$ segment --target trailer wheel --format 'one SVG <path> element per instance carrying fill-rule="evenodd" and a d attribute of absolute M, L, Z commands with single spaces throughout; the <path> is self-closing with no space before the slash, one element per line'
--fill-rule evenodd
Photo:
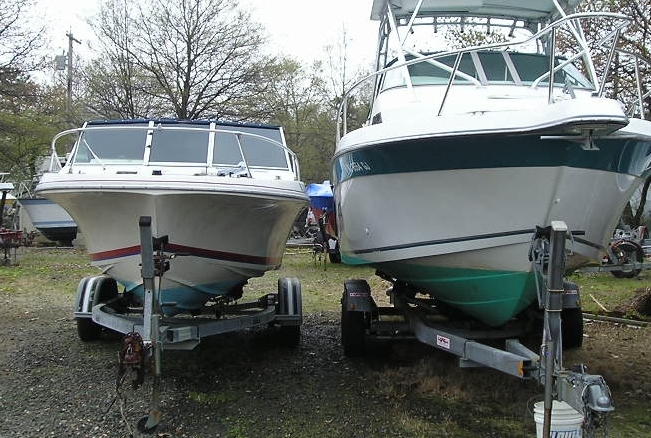
<path fill-rule="evenodd" d="M 348 311 L 342 309 L 341 324 L 341 340 L 343 347 L 345 356 L 357 356 L 362 355 L 365 349 L 365 341 L 364 337 L 365 333 L 365 329 L 364 312 Z"/>
<path fill-rule="evenodd" d="M 338 249 L 337 250 L 333 250 L 333 251 L 328 253 L 329 259 L 332 264 L 336 264 L 341 263 L 341 255 Z"/>
<path fill-rule="evenodd" d="M 643 263 L 645 257 L 643 248 L 636 242 L 625 240 L 616 243 L 611 247 L 612 251 L 616 254 L 618 261 L 625 264 L 634 262 Z M 627 270 L 621 270 L 611 271 L 613 276 L 617 278 L 636 278 L 640 273 L 642 269 L 631 269 Z"/>
<path fill-rule="evenodd" d="M 280 341 L 283 346 L 294 348 L 300 345 L 301 336 L 300 325 L 284 325 L 280 327 L 279 336 Z"/>
<path fill-rule="evenodd" d="M 581 348 L 583 341 L 583 317 L 581 308 L 564 308 L 561 313 L 562 329 L 562 340 L 564 349 L 568 349 Z"/>
<path fill-rule="evenodd" d="M 84 342 L 91 342 L 100 339 L 102 327 L 94 322 L 91 318 L 76 318 L 77 331 L 79 339 Z"/>
<path fill-rule="evenodd" d="M 81 279 L 78 289 L 78 295 L 81 293 L 90 304 L 88 310 L 92 310 L 95 305 L 107 302 L 112 299 L 118 296 L 117 281 L 110 277 L 101 276 Z M 76 322 L 79 339 L 85 342 L 91 342 L 99 339 L 102 331 L 102 326 L 96 323 L 89 317 L 77 317 Z"/>

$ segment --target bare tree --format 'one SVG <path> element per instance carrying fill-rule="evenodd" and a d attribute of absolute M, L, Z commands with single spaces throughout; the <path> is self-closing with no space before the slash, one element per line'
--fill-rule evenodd
<path fill-rule="evenodd" d="M 15 95 L 13 85 L 18 80 L 22 80 L 32 72 L 42 67 L 45 59 L 37 54 L 41 47 L 44 39 L 44 28 L 35 26 L 31 22 L 30 12 L 34 5 L 34 0 L 3 0 L 0 4 L 0 95 Z"/>
<path fill-rule="evenodd" d="M 96 89 L 106 102 L 114 103 L 120 114 L 140 115 L 143 111 L 150 114 L 156 112 L 182 119 L 205 117 L 238 119 L 252 116 L 245 113 L 256 107 L 246 105 L 252 99 L 257 99 L 266 90 L 265 69 L 271 61 L 262 56 L 261 46 L 264 42 L 260 33 L 261 27 L 252 21 L 250 15 L 240 9 L 237 1 L 215 0 L 181 0 L 172 2 L 164 0 L 145 0 L 136 4 L 123 0 L 107 0 L 103 3 L 96 31 L 100 39 L 105 41 L 104 55 L 107 62 L 95 62 L 96 73 L 106 72 L 106 80 L 119 86 Z M 149 107 L 142 107 L 143 100 L 136 100 L 138 95 L 147 97 L 146 102 L 155 104 Z"/>
<path fill-rule="evenodd" d="M 101 51 L 101 56 L 93 60 L 81 72 L 86 110 L 94 114 L 107 118 L 132 118 L 168 115 L 169 111 L 161 101 L 156 101 L 142 91 L 151 89 L 152 81 L 149 75 L 136 64 L 136 59 L 132 53 L 132 42 L 137 11 L 132 2 L 125 0 L 109 0 L 102 4 L 97 17 L 89 22 L 92 27 L 94 23 L 101 23 L 97 29 Z"/>

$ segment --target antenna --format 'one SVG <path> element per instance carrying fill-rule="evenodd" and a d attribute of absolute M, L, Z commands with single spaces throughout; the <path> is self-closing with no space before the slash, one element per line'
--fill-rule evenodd
<path fill-rule="evenodd" d="M 72 73 L 73 51 L 73 41 L 81 45 L 81 41 L 73 37 L 72 31 L 65 34 L 69 40 L 67 69 L 68 67 L 67 86 L 67 111 L 70 112 L 72 108 Z"/>

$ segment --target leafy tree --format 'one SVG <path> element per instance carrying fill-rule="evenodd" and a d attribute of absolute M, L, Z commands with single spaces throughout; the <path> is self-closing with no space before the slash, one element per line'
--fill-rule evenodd
<path fill-rule="evenodd" d="M 651 121 L 651 0 L 595 0 L 583 3 L 579 11 L 610 11 L 620 13 L 632 18 L 624 34 L 620 35 L 618 48 L 627 53 L 637 54 L 643 61 L 637 63 L 637 71 L 634 58 L 625 54 L 616 54 L 610 74 L 607 79 L 605 90 L 606 95 L 618 98 L 627 103 L 630 114 L 635 114 Z M 635 228 L 642 224 L 646 218 L 644 217 L 651 180 L 651 176 L 645 182 L 638 193 L 631 200 L 624 210 L 621 221 L 625 224 Z M 602 35 L 611 28 L 602 23 L 583 29 L 588 35 Z M 641 82 L 643 98 L 642 108 L 638 105 L 637 84 L 638 77 Z M 603 50 L 600 56 L 605 57 L 609 54 Z M 593 47 L 597 52 L 601 48 Z"/>
<path fill-rule="evenodd" d="M 50 140 L 57 130 L 63 129 L 58 117 L 62 108 L 56 102 L 64 103 L 62 95 L 57 96 L 55 90 L 51 90 L 29 81 L 21 81 L 13 84 L 12 92 L 23 97 L 19 98 L 10 95 L 0 98 L 0 126 L 2 126 L 2 136 L 0 136 L 0 170 L 9 173 L 14 181 L 32 180 L 39 170 L 39 166 L 44 156 L 48 156 Z"/>
<path fill-rule="evenodd" d="M 10 173 L 10 178 L 15 181 L 30 180 L 36 175 L 39 161 L 48 151 L 49 142 L 57 127 L 59 110 L 57 96 L 48 88 L 38 84 L 31 79 L 30 75 L 38 69 L 44 67 L 44 59 L 39 53 L 43 40 L 44 30 L 33 25 L 30 14 L 35 6 L 33 1 L 8 0 L 0 3 L 0 171 Z"/>
<path fill-rule="evenodd" d="M 480 27 L 472 27 L 474 23 L 469 23 L 469 27 L 450 27 L 445 34 L 445 38 L 451 48 L 459 48 L 476 46 L 486 44 L 501 43 L 506 42 L 510 39 L 505 34 L 498 31 L 486 31 L 486 25 L 484 24 Z"/>
<path fill-rule="evenodd" d="M 326 103 L 326 99 L 323 93 L 323 81 L 320 76 L 319 63 L 315 63 L 308 72 L 296 61 L 288 58 L 284 58 L 277 61 L 273 66 L 273 71 L 268 74 L 274 78 L 268 84 L 268 90 L 261 98 L 261 104 L 272 112 L 271 122 L 278 124 L 284 128 L 287 143 L 298 155 L 302 173 L 302 178 L 306 181 L 314 181 L 323 176 L 324 160 L 318 152 L 318 146 L 321 141 L 321 127 L 318 121 Z"/>

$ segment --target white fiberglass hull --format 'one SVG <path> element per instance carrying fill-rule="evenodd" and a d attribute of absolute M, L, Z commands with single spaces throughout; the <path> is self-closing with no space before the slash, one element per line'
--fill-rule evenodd
<path fill-rule="evenodd" d="M 581 233 L 574 242 L 575 265 L 599 262 L 617 220 L 611 211 L 620 211 L 639 183 L 638 178 L 603 171 L 562 167 L 464 169 L 379 175 L 347 180 L 336 188 L 337 208 L 341 230 L 340 249 L 351 262 L 358 259 L 366 264 L 427 257 L 439 266 L 518 271 L 528 272 L 532 268 L 527 256 L 535 225 L 546 226 L 553 220 L 564 220 L 571 230 Z M 376 210 L 376 214 L 368 215 L 370 210 Z"/>
<path fill-rule="evenodd" d="M 575 235 L 570 243 L 572 252 L 566 263 L 568 270 L 600 262 L 624 206 L 648 173 L 651 162 L 651 128 L 648 122 L 632 121 L 630 125 L 616 133 L 593 139 L 589 147 L 571 138 L 528 133 L 497 135 L 400 136 L 400 127 L 395 126 L 393 138 L 385 139 L 374 135 L 387 129 L 362 128 L 343 138 L 334 159 L 335 203 L 342 261 L 349 264 L 370 264 L 384 274 L 428 294 L 490 325 L 499 326 L 532 304 L 536 298 L 536 285 L 529 253 L 530 245 L 536 226 L 546 227 L 554 220 L 564 221 Z"/>
<path fill-rule="evenodd" d="M 237 293 L 249 278 L 259 276 L 280 266 L 288 234 L 294 220 L 307 201 L 302 183 L 295 181 L 260 181 L 244 178 L 212 177 L 200 176 L 177 180 L 155 177 L 115 175 L 111 176 L 56 174 L 45 174 L 38 188 L 41 194 L 59 203 L 71 214 L 84 231 L 87 249 L 94 265 L 124 285 L 127 290 L 141 290 L 139 216 L 152 217 L 152 233 L 154 237 L 168 236 L 169 242 L 165 247 L 166 254 L 176 254 L 162 280 L 163 302 L 174 302 L 177 306 L 163 306 L 166 313 L 171 314 L 200 308 L 211 297 Z"/>

